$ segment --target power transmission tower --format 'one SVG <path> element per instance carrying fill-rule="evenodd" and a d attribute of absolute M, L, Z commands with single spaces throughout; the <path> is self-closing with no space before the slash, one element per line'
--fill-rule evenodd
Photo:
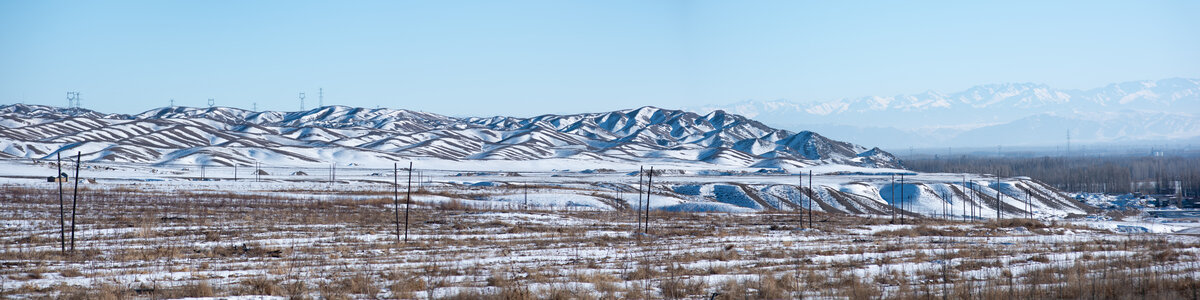
<path fill-rule="evenodd" d="M 305 94 L 304 92 L 300 92 L 299 94 L 300 106 L 300 110 L 303 111 L 304 109 L 304 104 Z"/>
<path fill-rule="evenodd" d="M 168 107 L 173 107 L 175 106 L 173 97 L 171 100 L 170 98 L 169 104 L 170 102 L 170 106 Z"/>
<path fill-rule="evenodd" d="M 319 107 L 323 107 L 323 88 L 319 88 Z"/>
<path fill-rule="evenodd" d="M 67 92 L 68 106 L 71 112 L 76 113 L 81 105 L 79 104 L 80 98 L 80 92 Z"/>
<path fill-rule="evenodd" d="M 208 107 L 212 108 L 215 104 L 215 99 L 213 98 L 209 98 L 207 102 L 208 103 Z"/>
<path fill-rule="evenodd" d="M 1070 131 L 1068 128 L 1066 138 L 1066 148 L 1067 156 L 1070 157 Z"/>

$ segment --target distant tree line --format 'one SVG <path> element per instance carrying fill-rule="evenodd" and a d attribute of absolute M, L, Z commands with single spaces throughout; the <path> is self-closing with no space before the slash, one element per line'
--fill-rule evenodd
<path fill-rule="evenodd" d="M 1003 176 L 1027 176 L 1046 183 L 1065 191 L 1074 192 L 1103 192 L 1113 194 L 1136 192 L 1147 194 L 1175 194 L 1175 184 L 1178 180 L 1183 194 L 1190 197 L 1200 195 L 1200 157 L 1160 156 L 1156 157 L 1111 156 L 1097 157 L 977 157 L 964 155 L 956 158 L 916 158 L 903 160 L 903 164 L 911 170 L 923 172 L 974 173 L 997 174 Z"/>

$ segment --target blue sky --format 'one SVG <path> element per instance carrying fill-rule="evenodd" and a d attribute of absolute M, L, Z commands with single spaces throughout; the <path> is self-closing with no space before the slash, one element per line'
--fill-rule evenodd
<path fill-rule="evenodd" d="M 1112 82 L 1200 76 L 1200 1 L 947 1 L 943 2 L 757 1 L 335 1 L 2 1 L 0 11 L 0 103 L 66 104 L 65 91 L 81 91 L 84 107 L 107 112 L 134 113 L 169 104 L 204 107 L 210 97 L 220 106 L 298 111 L 297 92 L 307 92 L 308 109 L 315 105 L 318 86 L 325 88 L 325 104 L 416 109 L 455 116 L 530 115 L 614 110 L 648 105 L 673 108 L 754 100 L 826 101 L 839 98 L 917 93 L 929 90 L 952 92 L 983 83 L 1036 82 L 1062 88 L 1095 88 Z"/>

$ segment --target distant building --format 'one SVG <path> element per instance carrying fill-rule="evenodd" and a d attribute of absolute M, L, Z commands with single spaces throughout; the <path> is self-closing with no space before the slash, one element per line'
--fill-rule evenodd
<path fill-rule="evenodd" d="M 68 182 L 69 178 L 67 174 L 65 173 L 60 173 L 58 178 L 51 176 L 52 177 L 47 177 L 47 182 Z"/>

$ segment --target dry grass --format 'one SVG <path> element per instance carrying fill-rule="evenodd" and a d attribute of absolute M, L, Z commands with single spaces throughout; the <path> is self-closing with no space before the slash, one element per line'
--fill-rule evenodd
<path fill-rule="evenodd" d="M 632 234 L 634 217 L 627 212 L 566 211 L 525 213 L 511 210 L 487 210 L 454 201 L 414 207 L 408 244 L 396 242 L 391 200 L 382 195 L 355 198 L 332 195 L 320 198 L 259 197 L 227 192 L 197 191 L 164 194 L 127 187 L 106 190 L 88 189 L 82 210 L 79 251 L 66 254 L 58 252 L 56 199 L 48 199 L 44 190 L 17 186 L 0 190 L 0 219 L 29 223 L 22 229 L 0 229 L 0 238 L 13 242 L 0 246 L 0 275 L 18 287 L 0 291 L 0 297 L 94 299 L 213 297 L 240 295 L 278 295 L 296 299 L 427 298 L 460 299 L 587 299 L 648 298 L 693 299 L 715 297 L 722 299 L 774 299 L 807 298 L 891 299 L 1194 298 L 1198 284 L 1200 239 L 1184 236 L 1132 236 L 1104 233 L 1068 224 L 1016 219 L 968 225 L 951 221 L 916 219 L 914 225 L 869 233 L 865 230 L 890 220 L 817 213 L 814 231 L 796 231 L 799 213 L 766 213 L 739 215 L 654 212 L 650 235 Z M 87 287 L 63 284 L 53 278 L 92 279 Z M 874 268 L 882 271 L 866 273 L 854 271 Z M 154 280 L 129 281 L 141 275 Z"/>

